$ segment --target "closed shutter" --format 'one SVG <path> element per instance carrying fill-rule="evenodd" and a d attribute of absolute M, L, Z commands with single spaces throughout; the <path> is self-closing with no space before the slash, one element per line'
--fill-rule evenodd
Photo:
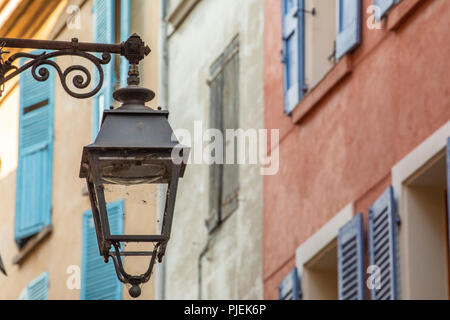
<path fill-rule="evenodd" d="M 96 232 L 91 210 L 87 210 L 83 215 L 82 226 L 82 268 L 81 291 L 81 300 L 120 300 L 122 296 L 122 286 L 117 277 L 113 263 L 110 258 L 107 264 L 99 253 Z M 108 217 L 112 234 L 123 234 L 124 205 L 124 201 L 121 200 L 113 203 L 107 204 Z"/>
<path fill-rule="evenodd" d="M 115 43 L 114 34 L 115 36 L 115 0 L 94 0 L 93 5 L 93 33 L 94 42 L 99 43 Z M 99 130 L 103 111 L 111 106 L 113 101 L 112 96 L 115 84 L 114 61 L 112 61 L 106 65 L 102 65 L 104 76 L 103 86 L 93 99 L 92 133 L 93 139 L 96 137 Z M 94 85 L 98 85 L 99 77 L 98 72 L 95 72 Z M 101 53 L 96 55 L 101 56 Z"/>
<path fill-rule="evenodd" d="M 53 73 L 50 69 L 50 76 L 47 81 L 41 82 L 34 79 L 30 70 L 22 73 L 19 81 L 20 91 L 19 132 L 19 145 L 18 164 L 16 180 L 16 205 L 15 228 L 15 238 L 18 243 L 23 239 L 37 233 L 45 226 L 50 224 L 51 220 L 52 190 L 53 125 L 54 104 L 53 91 L 54 83 Z"/>
<path fill-rule="evenodd" d="M 396 247 L 397 221 L 395 201 L 392 187 L 391 185 L 369 209 L 369 250 L 370 264 L 379 268 L 381 279 L 381 285 L 379 289 L 375 287 L 371 291 L 372 300 L 393 300 L 397 299 L 397 256 Z"/>
<path fill-rule="evenodd" d="M 206 223 L 209 232 L 213 231 L 220 222 L 220 217 L 222 178 L 222 165 L 217 163 L 212 163 L 209 168 L 209 214 Z M 221 110 L 222 100 L 222 90 L 223 76 L 221 72 L 211 81 L 210 88 L 210 128 L 222 130 L 222 114 Z M 214 65 L 211 71 L 213 74 L 217 71 Z M 216 68 L 220 68 L 220 64 L 219 66 Z"/>
<path fill-rule="evenodd" d="M 217 226 L 238 208 L 239 176 L 239 164 L 237 164 L 237 139 L 229 135 L 227 140 L 226 129 L 235 130 L 239 128 L 239 39 L 237 36 L 219 58 L 210 68 L 212 79 L 210 83 L 210 127 L 222 131 L 224 142 L 223 158 L 224 164 L 220 164 L 214 163 L 210 165 L 209 212 L 209 216 L 206 222 L 209 232 L 213 231 Z M 230 157 L 231 163 L 227 165 L 227 153 L 232 151 L 234 154 L 234 158 Z M 234 146 L 234 151 L 229 147 Z"/>
<path fill-rule="evenodd" d="M 377 20 L 379 20 L 384 17 L 384 16 L 387 12 L 394 4 L 398 2 L 398 0 L 374 0 L 374 4 L 377 8 L 377 10 L 375 10 L 375 16 Z"/>
<path fill-rule="evenodd" d="M 42 274 L 28 284 L 21 293 L 18 299 L 21 300 L 48 300 L 49 277 L 48 271 Z"/>
<path fill-rule="evenodd" d="M 238 147 L 237 148 L 238 141 L 233 137 L 227 137 L 225 132 L 229 129 L 234 130 L 239 129 L 239 54 L 237 50 L 239 43 L 236 41 L 229 47 L 225 53 L 225 59 L 228 61 L 224 67 L 223 71 L 222 112 L 222 131 L 224 135 L 224 161 L 222 177 L 222 188 L 220 218 L 221 220 L 225 219 L 238 208 L 239 176 L 239 165 L 237 161 Z M 228 151 L 234 154 L 233 162 L 229 164 L 226 163 Z M 234 149 L 229 148 L 233 145 Z"/>
<path fill-rule="evenodd" d="M 283 43 L 282 60 L 284 68 L 284 107 L 285 113 L 289 115 L 298 103 L 303 97 L 305 84 L 304 83 L 304 0 L 282 0 L 282 37 Z"/>
<path fill-rule="evenodd" d="M 120 21 L 120 41 L 123 42 L 127 40 L 130 35 L 130 0 L 121 0 Z M 127 87 L 128 69 L 129 65 L 128 61 L 125 57 L 121 57 L 120 68 L 120 83 L 121 87 Z"/>
<path fill-rule="evenodd" d="M 300 300 L 302 295 L 301 290 L 301 283 L 297 268 L 294 268 L 282 281 L 279 286 L 279 300 Z"/>
<path fill-rule="evenodd" d="M 361 212 L 340 229 L 338 235 L 338 276 L 339 300 L 364 300 L 364 253 L 363 230 L 363 218 Z"/>
<path fill-rule="evenodd" d="M 336 51 L 336 58 L 339 59 L 359 45 L 361 40 L 361 0 L 337 0 L 337 28 Z"/>

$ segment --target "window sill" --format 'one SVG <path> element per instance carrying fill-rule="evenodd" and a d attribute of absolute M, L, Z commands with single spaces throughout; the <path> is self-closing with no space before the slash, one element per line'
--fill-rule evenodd
<path fill-rule="evenodd" d="M 351 55 L 347 54 L 335 65 L 315 87 L 309 92 L 305 96 L 297 105 L 294 109 L 292 113 L 292 120 L 294 124 L 298 124 L 324 97 L 352 71 L 352 60 Z"/>
<path fill-rule="evenodd" d="M 387 17 L 387 24 L 388 30 L 393 31 L 397 30 L 408 17 L 422 4 L 426 2 L 425 0 L 410 0 L 406 1 L 400 1 L 390 12 Z"/>
<path fill-rule="evenodd" d="M 13 259 L 13 264 L 19 265 L 24 262 L 27 257 L 51 234 L 53 229 L 52 225 L 51 225 L 44 227 L 41 231 L 28 241 L 25 245 Z"/>
<path fill-rule="evenodd" d="M 170 14 L 167 19 L 167 20 L 173 27 L 173 29 L 170 35 L 174 33 L 179 27 L 187 17 L 194 8 L 201 0 L 182 0 L 179 4 Z"/>

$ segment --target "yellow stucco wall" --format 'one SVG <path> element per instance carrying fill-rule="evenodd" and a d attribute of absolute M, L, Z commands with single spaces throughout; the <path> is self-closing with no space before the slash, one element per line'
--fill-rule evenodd
<path fill-rule="evenodd" d="M 79 168 L 83 146 L 91 143 L 91 113 L 92 99 L 78 100 L 67 95 L 56 77 L 55 82 L 54 137 L 52 199 L 52 221 L 53 231 L 49 238 L 43 241 L 25 260 L 21 265 L 13 265 L 12 260 L 19 250 L 14 240 L 15 192 L 18 147 L 19 89 L 18 85 L 0 103 L 0 156 L 2 160 L 2 168 L 0 174 L 0 252 L 9 276 L 0 275 L 0 299 L 17 299 L 23 288 L 32 280 L 45 271 L 49 271 L 49 299 L 80 299 L 80 290 L 70 290 L 66 283 L 70 276 L 67 272 L 67 268 L 73 265 L 81 267 L 82 213 L 90 208 L 89 199 L 83 192 L 85 181 L 78 178 Z M 131 16 L 136 18 L 131 21 L 131 33 L 136 32 L 151 46 L 152 52 L 141 69 L 142 73 L 143 85 L 157 91 L 157 58 L 159 0 L 132 1 Z M 141 191 L 130 194 L 125 200 L 125 231 L 130 232 L 136 228 L 145 225 L 148 235 L 156 231 L 156 188 L 149 188 L 145 194 Z M 88 0 L 81 8 L 81 29 L 70 29 L 64 28 L 55 40 L 69 40 L 75 36 L 81 41 L 92 41 L 92 0 Z M 125 261 L 125 269 L 131 273 L 135 271 L 144 272 L 148 263 L 147 259 Z M 63 68 L 74 63 L 80 63 L 91 69 L 93 66 L 76 57 L 60 57 L 56 60 Z M 154 275 L 143 288 L 140 299 L 152 299 L 154 295 Z M 55 20 L 49 18 L 49 25 L 43 26 L 42 30 L 51 30 L 57 20 L 67 19 L 66 11 L 59 11 Z M 123 299 L 129 299 L 128 289 L 123 286 Z"/>

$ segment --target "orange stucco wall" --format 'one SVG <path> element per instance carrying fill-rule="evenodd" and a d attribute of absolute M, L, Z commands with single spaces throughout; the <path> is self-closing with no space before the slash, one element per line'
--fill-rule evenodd
<path fill-rule="evenodd" d="M 282 65 L 280 61 L 281 39 L 281 8 L 279 0 L 265 0 L 265 50 L 264 54 L 265 126 L 270 129 L 280 129 L 280 169 L 277 175 L 264 177 L 264 294 L 266 299 L 276 299 L 278 284 L 295 264 L 295 249 L 351 201 L 355 203 L 355 213 L 363 211 L 367 219 L 367 209 L 391 182 L 390 172 L 393 165 L 450 119 L 450 0 L 424 0 L 395 31 L 389 30 L 386 25 L 380 30 L 371 30 L 366 27 L 366 22 L 369 17 L 366 10 L 373 0 L 362 0 L 362 44 L 351 56 L 352 72 L 324 95 L 318 104 L 297 125 L 283 113 Z"/>

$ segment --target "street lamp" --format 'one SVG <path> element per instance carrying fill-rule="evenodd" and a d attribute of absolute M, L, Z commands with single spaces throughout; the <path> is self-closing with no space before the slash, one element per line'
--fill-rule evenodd
<path fill-rule="evenodd" d="M 50 65 L 57 70 L 64 89 L 71 95 L 77 98 L 86 98 L 95 95 L 101 87 L 103 79 L 103 72 L 100 64 L 107 64 L 111 60 L 109 53 L 119 53 L 127 58 L 130 64 L 128 86 L 117 90 L 113 94 L 114 99 L 122 103 L 119 108 L 104 111 L 101 127 L 94 143 L 84 147 L 83 151 L 79 176 L 86 179 L 100 253 L 106 262 L 112 258 L 117 275 L 120 281 L 131 285 L 129 292 L 132 297 L 138 297 L 141 292 L 140 285 L 149 280 L 156 260 L 162 261 L 170 237 L 178 179 L 184 175 L 189 149 L 179 144 L 168 122 L 168 111 L 150 109 L 145 103 L 151 101 L 155 95 L 153 91 L 139 86 L 139 78 L 138 63 L 151 51 L 137 35 L 133 34 L 127 41 L 118 45 L 109 45 L 80 43 L 75 39 L 70 42 L 29 40 L 0 38 L 5 47 L 31 48 L 60 50 L 49 54 L 35 55 L 20 53 L 13 55 L 5 62 L 0 62 L 0 85 L 26 69 L 32 68 L 32 73 L 36 80 L 45 81 L 49 73 L 47 69 L 39 69 L 39 75 L 35 73 L 41 65 Z M 133 186 L 134 185 L 167 184 L 167 190 L 165 207 L 160 234 L 150 235 L 124 235 L 112 234 L 105 197 L 105 187 L 112 185 Z M 71 91 L 66 84 L 68 75 L 76 69 L 86 76 L 77 75 L 72 79 L 76 88 L 86 88 L 91 78 L 88 70 L 81 66 L 72 66 L 62 72 L 57 64 L 49 59 L 60 55 L 77 55 L 92 61 L 100 73 L 100 82 L 91 92 L 82 94 Z M 131 275 L 125 271 L 122 256 L 150 257 L 147 271 L 139 275 Z M 154 243 L 153 251 L 125 251 L 122 243 Z M 34 59 L 17 69 L 11 63 L 20 56 Z M 84 51 L 103 52 L 102 59 Z"/>

